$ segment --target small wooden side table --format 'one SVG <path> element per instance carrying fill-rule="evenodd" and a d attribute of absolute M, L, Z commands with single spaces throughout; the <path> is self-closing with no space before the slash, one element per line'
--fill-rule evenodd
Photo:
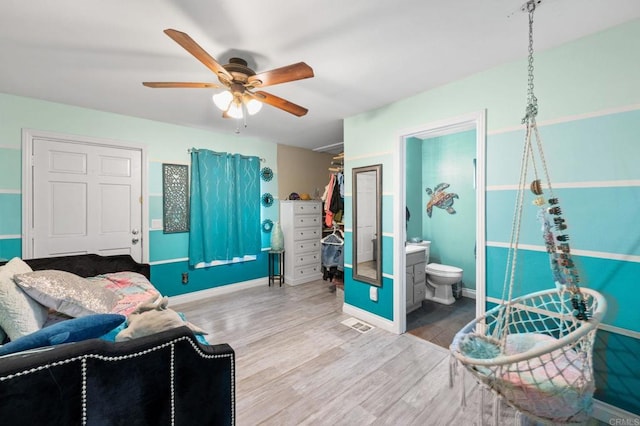
<path fill-rule="evenodd" d="M 268 271 L 269 287 L 272 283 L 275 287 L 275 282 L 277 278 L 280 288 L 284 282 L 284 278 L 285 260 L 284 250 L 268 250 Z"/>

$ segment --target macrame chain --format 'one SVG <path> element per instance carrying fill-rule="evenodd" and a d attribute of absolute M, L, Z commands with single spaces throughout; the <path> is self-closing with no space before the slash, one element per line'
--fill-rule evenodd
<path fill-rule="evenodd" d="M 533 0 L 529 0 L 526 6 L 528 11 L 529 23 L 529 34 L 528 57 L 528 74 L 527 97 L 527 105 L 525 109 L 526 111 L 525 117 L 521 120 L 524 125 L 537 115 L 538 111 L 537 99 L 534 93 L 534 65 L 533 32 L 534 13 L 536 6 L 536 2 Z"/>

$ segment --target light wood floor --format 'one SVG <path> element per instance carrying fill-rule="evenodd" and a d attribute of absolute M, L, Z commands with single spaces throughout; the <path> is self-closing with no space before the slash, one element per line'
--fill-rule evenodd
<path fill-rule="evenodd" d="M 185 313 L 190 321 L 208 331 L 210 343 L 229 343 L 236 352 L 236 417 L 238 426 L 251 425 L 466 425 L 479 424 L 480 391 L 471 378 L 466 376 L 467 407 L 460 407 L 461 387 L 459 383 L 449 389 L 449 358 L 447 350 L 409 334 L 397 335 L 376 328 L 363 334 L 342 324 L 349 316 L 343 314 L 340 293 L 331 292 L 327 282 L 321 280 L 297 286 L 270 287 L 266 285 L 172 307 Z M 503 406 L 500 425 L 515 424 L 515 411 Z M 492 424 L 490 398 L 486 395 L 485 423 Z"/>

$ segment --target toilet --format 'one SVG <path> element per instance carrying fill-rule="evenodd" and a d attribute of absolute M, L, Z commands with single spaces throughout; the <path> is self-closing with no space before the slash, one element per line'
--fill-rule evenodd
<path fill-rule="evenodd" d="M 452 289 L 452 285 L 457 283 L 462 280 L 463 270 L 457 267 L 435 263 L 428 263 L 425 269 L 427 284 L 427 292 L 425 298 L 441 304 L 449 305 L 455 302 Z"/>
<path fill-rule="evenodd" d="M 455 299 L 453 295 L 452 286 L 462 280 L 463 270 L 457 267 L 435 263 L 429 263 L 431 241 L 422 241 L 420 242 L 409 242 L 410 245 L 418 245 L 425 247 L 426 263 L 425 271 L 426 273 L 426 281 L 427 291 L 424 299 L 447 305 L 455 304 Z"/>

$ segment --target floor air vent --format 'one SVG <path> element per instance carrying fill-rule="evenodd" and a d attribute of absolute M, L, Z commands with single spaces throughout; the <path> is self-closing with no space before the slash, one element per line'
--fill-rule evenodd
<path fill-rule="evenodd" d="M 356 330 L 361 333 L 365 333 L 373 329 L 374 329 L 374 327 L 360 320 L 354 318 L 350 318 L 348 319 L 341 322 L 341 323 L 347 326 Z"/>

